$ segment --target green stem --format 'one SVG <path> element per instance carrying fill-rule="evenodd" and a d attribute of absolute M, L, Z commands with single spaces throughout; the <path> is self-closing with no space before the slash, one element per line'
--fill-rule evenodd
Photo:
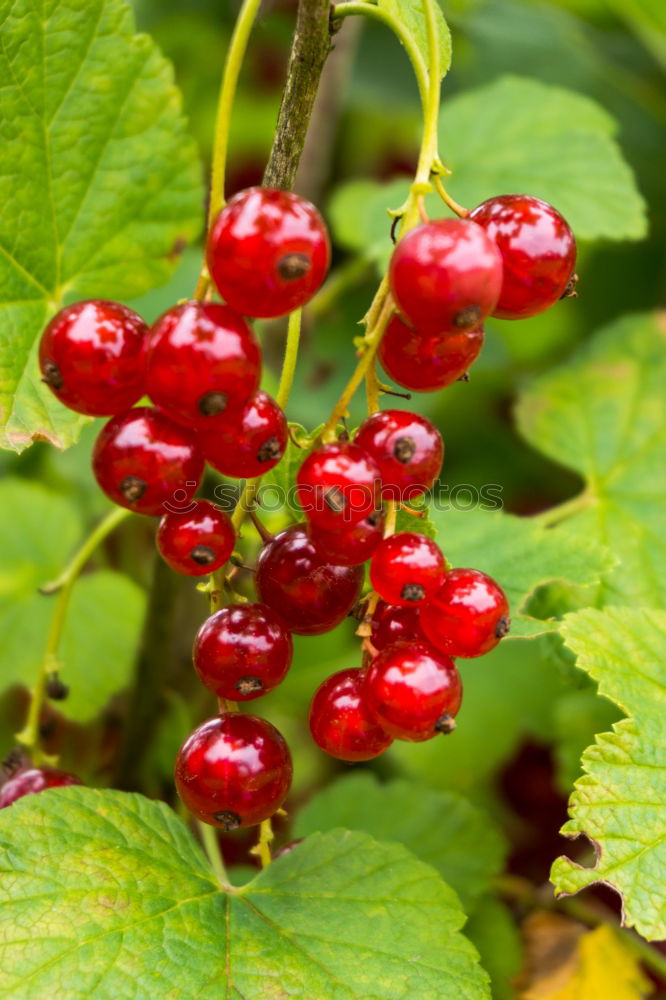
<path fill-rule="evenodd" d="M 262 869 L 268 867 L 272 861 L 271 852 L 271 845 L 274 839 L 271 819 L 270 818 L 261 822 L 259 839 L 257 845 L 251 849 L 251 853 L 258 857 L 260 861 Z"/>
<path fill-rule="evenodd" d="M 58 651 L 74 584 L 95 550 L 101 543 L 131 512 L 123 508 L 118 508 L 111 511 L 107 516 L 94 530 L 79 549 L 58 579 L 42 588 L 45 594 L 57 593 L 56 601 L 48 633 L 44 654 L 33 690 L 25 727 L 15 738 L 30 751 L 34 763 L 39 764 L 43 758 L 39 745 L 40 738 L 39 729 L 40 715 L 46 696 L 46 686 L 49 675 L 57 671 L 59 666 Z"/>
<path fill-rule="evenodd" d="M 424 125 L 422 145 L 415 180 L 416 184 L 429 184 L 431 170 L 437 157 L 438 139 L 438 125 L 441 84 L 441 59 L 435 6 L 436 0 L 421 0 L 427 28 L 428 48 L 428 86 L 427 99 L 424 111 Z"/>
<path fill-rule="evenodd" d="M 302 309 L 297 309 L 289 316 L 284 358 L 279 385 L 276 395 L 276 401 L 283 410 L 286 406 L 289 398 L 293 383 L 298 355 L 302 321 Z"/>
<path fill-rule="evenodd" d="M 209 824 L 197 821 L 200 834 L 205 851 L 212 869 L 219 883 L 226 888 L 230 885 L 221 851 L 219 845 L 215 828 Z"/>

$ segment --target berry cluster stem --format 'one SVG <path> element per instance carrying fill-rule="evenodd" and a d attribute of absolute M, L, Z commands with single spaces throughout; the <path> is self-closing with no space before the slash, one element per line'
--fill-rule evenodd
<path fill-rule="evenodd" d="M 266 819 L 260 825 L 260 833 L 258 842 L 250 852 L 259 858 L 262 869 L 269 866 L 272 859 L 270 846 L 274 839 L 271 819 Z"/>
<path fill-rule="evenodd" d="M 205 851 L 212 869 L 217 879 L 221 886 L 228 888 L 230 883 L 228 877 L 217 837 L 217 833 L 215 827 L 197 820 L 198 828 Z"/>
<path fill-rule="evenodd" d="M 44 586 L 41 591 L 45 594 L 56 594 L 56 601 L 49 629 L 44 653 L 32 693 L 26 724 L 16 738 L 30 753 L 34 764 L 39 765 L 45 760 L 40 747 L 40 716 L 46 696 L 46 688 L 49 675 L 58 671 L 59 666 L 58 651 L 74 584 L 95 550 L 116 527 L 129 516 L 130 510 L 118 508 L 111 511 L 86 539 L 58 579 Z"/>

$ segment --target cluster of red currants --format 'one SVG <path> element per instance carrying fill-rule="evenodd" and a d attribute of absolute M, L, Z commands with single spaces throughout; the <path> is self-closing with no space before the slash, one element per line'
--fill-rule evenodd
<path fill-rule="evenodd" d="M 386 535 L 385 501 L 404 506 L 433 487 L 443 462 L 443 439 L 429 419 L 405 411 L 387 410 L 371 414 L 351 439 L 347 433 L 312 450 L 299 469 L 296 491 L 306 520 L 267 540 L 255 567 L 258 603 L 235 604 L 217 611 L 203 625 L 194 642 L 193 663 L 202 683 L 225 702 L 249 701 L 270 691 L 286 677 L 293 655 L 291 634 L 312 635 L 327 632 L 360 608 L 365 621 L 364 665 L 330 676 L 314 695 L 309 724 L 316 743 L 332 756 L 348 761 L 371 760 L 397 739 L 422 741 L 451 730 L 463 697 L 455 659 L 483 655 L 509 631 L 508 602 L 498 583 L 475 569 L 450 569 L 435 541 L 414 531 Z M 314 207 L 291 193 L 254 188 L 235 196 L 222 211 L 209 235 L 207 255 L 210 274 L 225 304 L 189 300 L 167 311 L 150 330 L 129 308 L 99 299 L 66 307 L 48 324 L 40 343 L 41 376 L 62 402 L 84 415 L 111 416 L 94 445 L 93 468 L 100 486 L 113 501 L 136 512 L 162 516 L 157 533 L 157 548 L 172 568 L 195 577 L 221 568 L 233 553 L 236 535 L 229 517 L 207 500 L 192 501 L 206 462 L 227 477 L 260 477 L 280 460 L 287 443 L 287 422 L 278 404 L 259 389 L 262 354 L 246 317 L 269 318 L 286 314 L 310 301 L 326 275 L 330 253 L 327 229 Z M 463 376 L 483 345 L 482 321 L 489 315 L 517 318 L 536 314 L 572 290 L 576 243 L 564 219 L 548 204 L 526 196 L 505 196 L 484 202 L 466 218 L 425 221 L 397 244 L 390 266 L 390 288 L 396 308 L 378 350 L 384 368 L 401 386 L 429 392 Z M 254 715 L 226 709 L 196 729 L 178 753 L 175 775 L 179 795 L 197 818 L 227 830 L 259 823 L 279 809 L 290 787 L 293 764 L 284 738 L 270 723 Z M 374 596 L 360 604 L 367 560 Z M 155 406 L 134 406 L 145 393 Z"/>

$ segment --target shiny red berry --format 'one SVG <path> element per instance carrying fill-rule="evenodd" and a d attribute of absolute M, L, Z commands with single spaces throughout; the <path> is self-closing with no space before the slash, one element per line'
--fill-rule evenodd
<path fill-rule="evenodd" d="M 372 456 L 379 468 L 382 481 L 382 496 L 384 500 L 408 501 L 430 489 L 441 471 L 444 453 L 444 447 L 441 435 L 433 423 L 421 415 L 399 410 L 385 410 L 373 414 L 362 423 L 355 437 L 355 443 Z"/>
<path fill-rule="evenodd" d="M 326 227 L 319 213 L 313 205 L 296 195 L 286 191 L 255 187 L 241 192 L 232 198 L 220 214 L 210 233 L 207 250 L 208 268 L 222 298 L 233 308 L 247 316 L 265 318 L 281 316 L 305 304 L 320 287 L 326 275 L 330 259 L 330 246 Z"/>
<path fill-rule="evenodd" d="M 237 410 L 246 403 L 258 388 L 261 372 L 261 352 L 253 333 L 243 316 L 220 304 L 190 301 L 170 309 L 157 321 L 150 334 L 147 368 L 147 391 L 152 401 L 172 419 L 191 427 L 204 427 L 215 415 Z"/>
<path fill-rule="evenodd" d="M 24 796 L 40 792 L 47 789 L 81 784 L 80 779 L 75 775 L 49 767 L 40 767 L 18 771 L 4 783 L 0 789 L 0 808 L 5 808 Z"/>
<path fill-rule="evenodd" d="M 319 556 L 325 561 L 334 565 L 345 566 L 355 566 L 367 562 L 383 539 L 385 513 L 382 509 L 378 509 L 351 528 L 342 527 L 337 530 L 328 530 L 314 524 L 309 525 L 308 534 Z"/>
<path fill-rule="evenodd" d="M 188 505 L 197 489 L 203 470 L 203 458 L 190 431 L 174 423 L 158 410 L 147 407 L 137 407 L 115 416 L 103 427 L 94 445 L 92 457 L 93 471 L 101 488 L 113 502 L 141 514 L 161 515 L 177 506 Z"/>
<path fill-rule="evenodd" d="M 503 259 L 503 280 L 499 298 L 492 315 L 509 319 L 527 318 L 546 310 L 566 294 L 573 278 L 576 259 L 576 245 L 574 235 L 564 218 L 553 206 L 542 200 L 525 195 L 504 195 L 488 199 L 473 210 L 469 216 L 497 243 Z"/>
<path fill-rule="evenodd" d="M 446 218 L 425 223 L 410 231 L 396 246 L 390 263 L 389 276 L 392 291 L 399 310 L 410 323 L 421 331 L 434 333 L 453 332 L 475 328 L 495 308 L 500 292 L 502 280 L 502 259 L 497 246 L 481 227 L 467 220 Z"/>
<path fill-rule="evenodd" d="M 93 416 L 110 416 L 133 405 L 144 394 L 146 351 L 148 328 L 142 319 L 130 309 L 118 303 L 104 300 L 87 300 L 65 307 L 52 319 L 42 334 L 39 350 L 39 360 L 42 379 L 64 405 L 77 412 Z"/>
<path fill-rule="evenodd" d="M 261 600 L 282 617 L 290 631 L 305 635 L 321 634 L 334 628 L 349 614 L 359 598 L 364 577 L 362 567 L 333 566 L 320 558 L 303 525 L 294 525 L 279 534 L 265 545 L 259 555 L 256 574 L 256 587 Z"/>
<path fill-rule="evenodd" d="M 230 712 L 209 720 L 196 729 L 179 750 L 175 766 L 175 780 L 178 793 L 185 805 L 198 819 L 227 831 L 257 824 L 270 817 L 282 804 L 289 790 L 292 776 L 292 759 L 285 740 L 275 727 L 265 720 L 248 714 Z"/>
<path fill-rule="evenodd" d="M 371 641 L 376 650 L 380 651 L 392 644 L 403 641 L 412 641 L 427 642 L 425 635 L 420 627 L 419 610 L 419 604 L 400 606 L 392 605 L 380 600 L 377 605 L 371 619 Z"/>
<path fill-rule="evenodd" d="M 315 693 L 310 707 L 309 722 L 313 738 L 320 748 L 333 757 L 349 762 L 365 761 L 375 758 L 385 751 L 393 741 L 392 737 L 378 725 L 365 706 L 361 694 L 364 670 L 353 668 L 339 671 L 325 680 Z"/>
<path fill-rule="evenodd" d="M 440 390 L 465 377 L 468 371 L 480 353 L 483 345 L 484 335 L 482 326 L 458 333 L 422 333 L 407 326 L 397 314 L 391 320 L 380 344 L 378 355 L 383 368 L 396 384 L 415 392 L 430 392 Z"/>
<path fill-rule="evenodd" d="M 421 607 L 420 618 L 421 628 L 431 643 L 449 655 L 456 657 L 477 657 L 490 651 L 509 631 L 510 623 L 508 602 L 503 590 L 492 578 L 479 571 L 471 569 L 453 569 L 446 574 L 438 591 Z"/>
<path fill-rule="evenodd" d="M 231 478 L 246 479 L 258 477 L 269 471 L 280 461 L 287 447 L 288 427 L 284 413 L 274 399 L 261 390 L 253 396 L 240 411 L 211 418 L 209 425 L 199 430 L 198 436 L 199 444 L 207 462 L 220 473 Z"/>
<path fill-rule="evenodd" d="M 446 566 L 443 554 L 435 542 L 424 535 L 412 532 L 401 532 L 385 539 L 375 551 L 370 566 L 370 579 L 373 587 L 382 599 L 390 604 L 402 606 L 420 603 L 432 597 L 439 588 L 445 573 Z"/>
<path fill-rule="evenodd" d="M 453 727 L 452 722 L 460 707 L 462 699 L 462 681 L 452 660 L 426 643 L 400 642 L 384 649 L 368 666 L 362 689 L 362 697 L 369 710 L 381 726 L 395 738 L 415 742 L 426 741 L 441 732 L 450 732 Z"/>
<path fill-rule="evenodd" d="M 293 653 L 292 638 L 284 623 L 274 611 L 264 604 L 248 603 L 227 606 L 209 617 L 203 624 L 194 640 L 193 655 L 194 666 L 203 684 L 219 697 L 233 701 L 251 700 L 272 690 L 284 679 L 290 667 Z"/>
<path fill-rule="evenodd" d="M 215 571 L 227 562 L 235 546 L 236 535 L 229 516 L 207 500 L 197 500 L 190 511 L 170 512 L 162 517 L 157 530 L 156 544 L 162 558 L 177 572 L 192 576 L 201 576 Z"/>
<path fill-rule="evenodd" d="M 379 508 L 381 485 L 379 468 L 373 458 L 357 445 L 350 442 L 334 442 L 315 449 L 303 462 L 297 476 L 297 495 L 298 501 L 310 522 L 328 530 L 349 529 Z"/>

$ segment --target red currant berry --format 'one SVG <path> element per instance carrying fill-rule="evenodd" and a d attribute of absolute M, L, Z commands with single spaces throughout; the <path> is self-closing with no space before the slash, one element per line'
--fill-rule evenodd
<path fill-rule="evenodd" d="M 185 805 L 198 819 L 227 831 L 257 824 L 270 817 L 282 804 L 289 790 L 292 776 L 292 760 L 287 744 L 277 729 L 267 721 L 251 715 L 231 712 L 209 720 L 197 728 L 185 742 L 178 753 L 175 766 L 175 780 L 178 793 Z"/>
<path fill-rule="evenodd" d="M 324 529 L 317 525 L 309 525 L 308 534 L 320 558 L 331 564 L 341 566 L 356 566 L 366 562 L 371 557 L 383 538 L 385 514 L 380 508 L 351 528 L 343 527 L 335 531 Z"/>
<path fill-rule="evenodd" d="M 551 205 L 537 198 L 524 195 L 505 195 L 488 199 L 473 210 L 469 216 L 497 243 L 503 260 L 503 280 L 499 298 L 492 315 L 509 319 L 527 318 L 546 310 L 566 294 L 573 277 L 576 260 L 576 243 L 571 229 L 560 213 Z"/>
<path fill-rule="evenodd" d="M 47 789 L 81 784 L 80 779 L 75 775 L 49 767 L 39 767 L 19 771 L 7 780 L 0 789 L 0 808 L 5 808 L 24 796 L 40 792 Z"/>
<path fill-rule="evenodd" d="M 194 666 L 203 684 L 219 697 L 234 701 L 251 700 L 272 690 L 284 679 L 290 667 L 293 653 L 292 638 L 284 623 L 277 614 L 264 604 L 250 603 L 228 606 L 215 613 L 204 622 L 195 639 L 193 651 Z"/>
<path fill-rule="evenodd" d="M 39 359 L 42 379 L 65 406 L 77 412 L 92 416 L 110 416 L 133 405 L 145 392 L 146 347 L 148 328 L 142 319 L 130 309 L 118 303 L 101 300 L 87 300 L 65 307 L 52 319 L 42 334 L 39 350 Z"/>
<path fill-rule="evenodd" d="M 384 539 L 373 555 L 370 567 L 370 577 L 373 588 L 383 600 L 390 604 L 401 606 L 419 603 L 432 597 L 438 590 L 445 573 L 446 566 L 443 554 L 435 542 L 424 535 L 411 532 L 402 532 Z"/>
<path fill-rule="evenodd" d="M 359 598 L 364 576 L 362 567 L 337 566 L 326 563 L 320 558 L 303 525 L 294 525 L 279 534 L 264 546 L 257 561 L 256 586 L 261 600 L 279 614 L 292 632 L 305 635 L 321 634 L 334 628 L 349 614 Z"/>
<path fill-rule="evenodd" d="M 454 569 L 445 574 L 440 590 L 420 609 L 420 626 L 430 642 L 450 656 L 470 658 L 479 656 L 488 652 L 508 633 L 510 625 L 508 601 L 503 591 L 495 581 L 484 573 L 470 569 Z"/>
<path fill-rule="evenodd" d="M 230 306 L 244 315 L 261 318 L 277 317 L 293 311 L 311 299 L 326 277 L 330 259 L 330 245 L 325 223 L 314 206 L 295 194 L 285 191 L 256 187 L 240 192 L 223 209 L 213 227 L 208 241 L 207 256 L 209 270 L 221 296 Z"/>
<path fill-rule="evenodd" d="M 168 565 L 177 572 L 192 576 L 199 576 L 212 573 L 226 563 L 234 549 L 236 537 L 230 518 L 208 500 L 196 500 L 192 510 L 168 513 L 162 517 L 157 530 L 156 542 L 159 553 Z"/>
<path fill-rule="evenodd" d="M 205 427 L 212 416 L 243 407 L 258 387 L 261 370 L 261 352 L 253 333 L 244 318 L 229 308 L 219 304 L 190 301 L 168 310 L 157 322 L 151 332 L 148 350 L 147 391 L 152 401 L 172 419 L 190 426 Z"/>
<path fill-rule="evenodd" d="M 198 439 L 205 458 L 212 467 L 225 476 L 241 479 L 258 477 L 270 470 L 279 462 L 287 447 L 288 427 L 284 413 L 272 397 L 261 390 L 249 400 L 241 411 L 212 418 L 205 428 L 199 430 Z"/>
<path fill-rule="evenodd" d="M 444 452 L 442 437 L 436 427 L 427 419 L 417 414 L 399 410 L 386 410 L 372 414 L 360 427 L 355 437 L 355 443 L 372 456 L 379 468 L 382 481 L 382 495 L 385 500 L 406 501 L 422 494 L 431 488 L 441 470 Z"/>
<path fill-rule="evenodd" d="M 463 378 L 480 353 L 483 345 L 484 335 L 482 326 L 458 333 L 424 334 L 407 326 L 399 316 L 393 316 L 380 343 L 378 355 L 383 368 L 395 383 L 412 391 L 425 392 L 440 390 Z"/>
<path fill-rule="evenodd" d="M 204 464 L 193 435 L 185 428 L 174 423 L 158 410 L 147 407 L 138 407 L 117 415 L 107 422 L 97 437 L 92 456 L 93 470 L 99 485 L 112 501 L 137 513 L 159 515 L 170 509 L 169 504 L 189 504 L 199 484 Z"/>
<path fill-rule="evenodd" d="M 375 758 L 385 751 L 393 741 L 392 737 L 378 725 L 365 706 L 361 694 L 364 671 L 354 668 L 339 671 L 323 682 L 314 695 L 310 708 L 309 719 L 311 733 L 318 746 L 332 757 L 349 762 L 365 761 Z"/>
<path fill-rule="evenodd" d="M 381 483 L 379 469 L 373 458 L 357 445 L 349 442 L 334 442 L 315 449 L 303 462 L 297 476 L 297 494 L 298 500 L 309 521 L 327 530 L 349 529 L 379 508 Z"/>
<path fill-rule="evenodd" d="M 419 616 L 419 605 L 399 606 L 391 605 L 379 600 L 371 619 L 371 641 L 376 650 L 380 651 L 396 642 L 409 641 L 427 642 L 425 635 L 420 627 Z"/>
<path fill-rule="evenodd" d="M 462 700 L 462 681 L 452 660 L 425 643 L 400 642 L 383 649 L 367 668 L 362 690 L 362 696 L 369 710 L 383 728 L 396 738 L 413 742 L 426 741 L 441 732 L 450 732 L 453 727 L 451 721 L 458 711 Z"/>
<path fill-rule="evenodd" d="M 399 310 L 413 326 L 424 332 L 456 332 L 476 327 L 496 306 L 502 284 L 502 259 L 497 246 L 481 227 L 467 220 L 445 218 L 422 224 L 408 233 L 398 244 L 393 253 L 389 270 L 391 288 Z"/>

